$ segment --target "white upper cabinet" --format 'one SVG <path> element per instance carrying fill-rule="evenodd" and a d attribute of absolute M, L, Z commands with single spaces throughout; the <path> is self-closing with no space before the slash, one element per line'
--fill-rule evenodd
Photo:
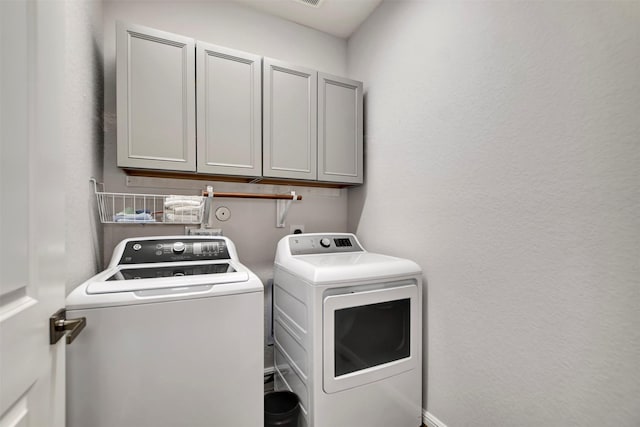
<path fill-rule="evenodd" d="M 182 171 L 196 171 L 195 62 L 195 41 L 189 38 L 149 28 L 119 22 L 117 26 L 117 73 L 118 167 L 145 168 Z"/>
<path fill-rule="evenodd" d="M 267 177 L 288 178 L 308 180 L 317 180 L 317 71 L 271 59 L 265 58 L 263 62 L 264 75 L 263 92 L 264 96 L 263 111 L 263 175 Z"/>
<path fill-rule="evenodd" d="M 196 57 L 197 71 L 197 172 L 227 175 L 262 176 L 261 57 L 247 53 L 205 43 L 198 41 Z"/>
<path fill-rule="evenodd" d="M 363 183 L 363 83 L 322 73 L 318 73 L 318 181 L 326 181 L 359 184 Z"/>
<path fill-rule="evenodd" d="M 117 162 L 119 167 L 137 169 L 184 172 L 249 178 L 268 178 L 324 182 L 328 184 L 359 184 L 363 182 L 363 84 L 359 82 L 322 73 L 315 70 L 199 41 L 186 37 L 146 27 L 117 22 Z"/>
<path fill-rule="evenodd" d="M 264 82 L 263 126 L 264 132 L 263 159 L 265 177 L 289 178 L 353 184 L 363 183 L 363 86 L 361 82 L 334 76 L 270 59 L 265 59 L 263 64 Z"/>

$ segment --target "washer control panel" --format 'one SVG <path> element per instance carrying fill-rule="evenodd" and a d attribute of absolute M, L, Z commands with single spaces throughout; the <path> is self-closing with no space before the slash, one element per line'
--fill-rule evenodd
<path fill-rule="evenodd" d="M 290 250 L 292 255 L 323 254 L 332 253 L 355 252 L 360 252 L 364 250 L 358 243 L 353 235 L 345 234 L 328 234 L 324 235 L 312 234 L 298 234 L 290 236 L 289 241 Z"/>
<path fill-rule="evenodd" d="M 138 241 L 134 240 L 127 242 L 120 259 L 119 264 L 138 264 L 162 262 L 193 261 L 221 260 L 230 259 L 226 243 L 223 239 L 218 239 L 205 238 L 201 239 L 188 239 L 142 240 Z"/>

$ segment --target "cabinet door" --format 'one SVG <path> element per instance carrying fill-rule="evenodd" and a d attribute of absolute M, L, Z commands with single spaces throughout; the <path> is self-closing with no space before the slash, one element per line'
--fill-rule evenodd
<path fill-rule="evenodd" d="M 312 180 L 317 178 L 317 71 L 265 58 L 263 63 L 264 73 L 264 96 L 263 115 L 264 142 L 263 147 L 264 176 Z"/>
<path fill-rule="evenodd" d="M 188 171 L 196 171 L 195 110 L 195 41 L 189 38 L 140 26 L 117 22 L 117 109 L 118 131 L 118 166 L 125 167 Z"/>
<path fill-rule="evenodd" d="M 318 73 L 318 181 L 324 181 L 350 183 L 363 183 L 363 83 L 326 74 Z"/>
<path fill-rule="evenodd" d="M 231 175 L 261 176 L 262 172 L 261 79 L 261 57 L 247 53 L 208 44 L 198 41 L 196 61 L 197 65 L 197 172 Z"/>

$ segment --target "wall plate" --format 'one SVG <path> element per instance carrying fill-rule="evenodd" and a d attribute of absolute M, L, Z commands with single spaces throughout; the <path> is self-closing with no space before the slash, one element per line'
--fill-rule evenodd
<path fill-rule="evenodd" d="M 222 207 L 218 207 L 215 211 L 215 215 L 216 217 L 219 221 L 226 221 L 230 218 L 231 214 L 229 209 L 224 206 L 220 206 Z"/>

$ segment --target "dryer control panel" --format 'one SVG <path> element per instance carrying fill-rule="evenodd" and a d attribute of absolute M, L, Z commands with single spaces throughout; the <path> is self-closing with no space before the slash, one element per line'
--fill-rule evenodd
<path fill-rule="evenodd" d="M 347 234 L 298 234 L 292 235 L 289 239 L 289 246 L 292 255 L 323 254 L 331 253 L 354 252 L 361 252 L 363 249 L 353 235 Z"/>
<path fill-rule="evenodd" d="M 195 239 L 186 239 L 172 238 L 174 239 L 152 240 L 131 240 L 126 243 L 118 264 L 139 264 L 165 262 L 200 261 L 221 260 L 230 259 L 230 255 L 228 251 L 226 243 L 224 239 L 213 239 L 209 238 Z"/>

